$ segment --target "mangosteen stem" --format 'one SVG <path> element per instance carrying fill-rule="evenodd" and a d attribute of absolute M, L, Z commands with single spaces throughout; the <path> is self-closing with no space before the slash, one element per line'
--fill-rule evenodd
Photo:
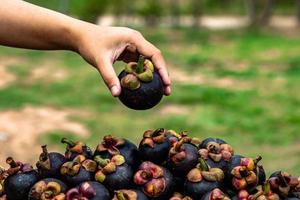
<path fill-rule="evenodd" d="M 48 159 L 48 154 L 47 145 L 42 145 L 44 146 L 40 146 L 42 147 L 42 151 L 43 151 L 41 155 L 41 160 L 42 160 L 44 161 Z"/>
<path fill-rule="evenodd" d="M 120 200 L 127 200 L 127 199 L 124 194 L 123 192 L 118 192 L 120 191 L 116 192 L 117 199 Z"/>
<path fill-rule="evenodd" d="M 12 157 L 8 157 L 6 160 L 6 163 L 10 165 L 11 168 L 19 167 L 18 166 L 17 164 Z"/>
<path fill-rule="evenodd" d="M 242 169 L 241 168 L 240 173 L 242 177 L 246 177 L 250 174 L 249 173 L 246 169 Z"/>
<path fill-rule="evenodd" d="M 76 143 L 66 138 L 63 138 L 61 141 L 61 143 L 69 145 L 70 147 L 74 147 L 76 144 Z"/>
<path fill-rule="evenodd" d="M 209 171 L 209 167 L 203 158 L 200 158 L 199 161 L 201 171 Z"/>
<path fill-rule="evenodd" d="M 258 155 L 260 156 L 257 156 L 256 160 L 255 158 L 254 161 L 255 166 L 262 160 L 262 156 Z"/>
<path fill-rule="evenodd" d="M 138 63 L 136 69 L 136 73 L 140 74 L 140 73 L 144 72 L 144 64 L 145 60 L 144 56 L 140 55 L 138 61 Z"/>
<path fill-rule="evenodd" d="M 280 171 L 277 177 L 278 177 L 280 184 L 282 187 L 288 187 L 289 186 L 287 182 L 283 176 L 281 171 Z"/>
<path fill-rule="evenodd" d="M 263 186 L 263 190 L 265 194 L 267 194 L 271 192 L 271 187 L 269 182 L 267 181 Z"/>
<path fill-rule="evenodd" d="M 100 157 L 101 156 L 96 156 L 94 159 L 94 161 L 102 167 L 105 167 L 108 163 L 108 161 L 107 160 Z"/>
<path fill-rule="evenodd" d="M 175 150 L 176 152 L 180 152 L 181 150 L 181 148 L 185 141 L 186 140 L 182 139 L 178 141 L 175 146 Z"/>

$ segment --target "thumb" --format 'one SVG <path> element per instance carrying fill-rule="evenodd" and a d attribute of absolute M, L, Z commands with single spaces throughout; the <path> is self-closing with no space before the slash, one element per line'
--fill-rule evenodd
<path fill-rule="evenodd" d="M 101 58 L 103 59 L 99 59 L 99 61 L 97 65 L 97 67 L 105 83 L 110 91 L 112 95 L 112 96 L 116 97 L 120 95 L 121 91 L 120 83 L 118 77 L 117 77 L 113 67 L 112 63 L 109 59 L 105 58 Z"/>

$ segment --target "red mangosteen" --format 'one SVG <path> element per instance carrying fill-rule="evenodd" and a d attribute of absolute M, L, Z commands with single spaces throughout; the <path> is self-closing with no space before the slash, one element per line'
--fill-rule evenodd
<path fill-rule="evenodd" d="M 75 157 L 79 155 L 83 155 L 85 158 L 90 159 L 92 158 L 93 154 L 92 150 L 84 143 L 80 141 L 74 142 L 65 138 L 63 138 L 60 143 L 67 144 L 65 155 L 66 159 L 69 160 L 73 160 Z"/>
<path fill-rule="evenodd" d="M 101 184 L 97 182 L 91 181 L 87 182 L 84 182 L 79 185 L 76 187 L 71 189 L 66 193 L 66 197 L 65 200 L 108 200 L 112 199 L 110 197 L 109 191 Z"/>
<path fill-rule="evenodd" d="M 196 168 L 193 169 L 188 173 L 187 178 L 185 182 L 184 187 L 185 194 L 191 197 L 195 200 L 200 200 L 203 196 L 204 195 L 209 192 L 216 188 L 222 188 L 223 181 L 224 177 L 224 173 L 221 169 L 217 168 L 210 168 L 207 164 L 204 159 L 199 159 L 199 163 Z"/>
<path fill-rule="evenodd" d="M 82 155 L 78 155 L 78 156 L 74 158 L 74 160 L 64 163 L 61 167 L 60 172 L 62 176 L 62 177 L 66 182 L 67 183 L 72 186 L 75 186 L 83 182 L 89 181 L 93 180 L 95 171 L 96 171 L 97 167 L 97 163 L 93 160 L 87 159 Z"/>
<path fill-rule="evenodd" d="M 229 162 L 231 158 L 234 154 L 234 151 L 232 147 L 223 140 L 222 140 L 218 138 L 208 138 L 204 140 L 203 140 L 201 144 L 199 146 L 199 153 L 201 157 L 205 159 L 209 166 L 214 167 L 220 168 L 225 171 L 227 170 Z"/>
<path fill-rule="evenodd" d="M 139 190 L 133 189 L 129 190 L 118 190 L 114 192 L 114 196 L 112 200 L 149 200 L 149 199 L 144 193 Z"/>
<path fill-rule="evenodd" d="M 173 145 L 174 146 L 170 149 L 169 154 L 167 165 L 168 167 L 173 173 L 176 177 L 185 177 L 188 172 L 195 167 L 198 163 L 198 149 L 196 145 L 197 144 L 194 144 L 192 139 L 187 136 L 187 132 L 185 131 L 181 133 L 181 139 Z"/>
<path fill-rule="evenodd" d="M 47 179 L 43 179 L 34 184 L 34 185 L 31 189 L 28 196 L 28 200 L 65 200 L 65 193 L 67 190 L 67 185 L 61 181 L 57 179 L 51 178 L 45 178 Z"/>
<path fill-rule="evenodd" d="M 135 173 L 134 178 L 134 183 L 140 187 L 144 194 L 148 196 L 150 200 L 163 200 L 167 199 L 172 196 L 174 183 L 173 180 L 173 176 L 169 171 L 169 170 L 161 166 L 155 164 L 149 161 L 145 161 L 140 165 L 139 170 Z"/>
<path fill-rule="evenodd" d="M 136 145 L 126 139 L 117 138 L 110 135 L 105 135 L 107 136 L 104 136 L 103 140 L 97 147 L 95 151 L 94 156 L 95 157 L 99 155 L 100 157 L 105 159 L 109 159 L 116 155 L 120 154 L 120 155 L 124 156 L 125 159 L 127 164 L 132 167 L 135 168 L 140 164 L 140 160 L 138 158 L 138 151 Z"/>
<path fill-rule="evenodd" d="M 168 200 L 193 200 L 191 197 L 182 195 L 181 193 L 175 192 L 171 198 Z"/>
<path fill-rule="evenodd" d="M 39 160 L 36 165 L 38 169 L 40 176 L 45 178 L 50 177 L 55 178 L 53 177 L 59 178 L 60 176 L 60 169 L 61 167 L 66 161 L 65 157 L 61 154 L 56 152 L 52 152 L 48 153 L 47 146 L 45 145 L 43 146 L 42 147 L 42 152 L 39 157 Z"/>
<path fill-rule="evenodd" d="M 216 188 L 211 191 L 205 194 L 201 199 L 202 200 L 230 200 L 230 197 L 223 192 L 223 191 L 218 188 Z"/>
<path fill-rule="evenodd" d="M 132 109 L 139 110 L 144 110 L 152 108 L 160 102 L 163 96 L 164 90 L 164 86 L 161 78 L 159 74 L 150 60 L 146 59 L 142 56 L 140 56 L 138 62 L 139 63 L 133 62 L 128 63 L 123 71 L 119 75 L 119 79 L 121 83 L 122 90 L 119 98 L 122 103 L 128 107 Z"/>
<path fill-rule="evenodd" d="M 259 182 L 264 182 L 264 180 L 259 180 L 260 177 L 266 177 L 258 173 L 259 168 L 258 167 L 258 163 L 262 158 L 263 157 L 259 156 L 255 159 L 245 157 L 238 155 L 236 155 L 232 157 L 226 176 L 226 178 L 227 186 L 231 186 L 232 189 L 237 191 L 245 189 L 250 190 L 258 185 Z M 265 171 L 261 171 L 262 174 Z"/>
<path fill-rule="evenodd" d="M 156 164 L 165 164 L 167 160 L 169 152 L 170 149 L 175 142 L 177 142 L 180 137 L 181 136 L 174 131 L 170 130 L 170 132 L 163 128 L 160 128 L 153 131 L 154 130 L 148 130 L 144 132 L 143 138 L 139 145 L 139 153 L 141 160 L 148 161 L 150 161 Z"/>
<path fill-rule="evenodd" d="M 270 184 L 272 190 L 280 195 L 281 198 L 299 198 L 300 190 L 300 178 L 295 177 L 291 175 L 286 172 L 281 171 L 277 171 L 273 173 L 272 173 L 268 181 Z"/>
<path fill-rule="evenodd" d="M 4 193 L 6 194 L 6 198 L 9 200 L 23 200 L 28 198 L 28 194 L 32 186 L 39 180 L 39 176 L 37 171 L 33 170 L 32 166 L 28 164 L 24 164 L 20 162 L 15 162 L 13 158 L 9 157 L 6 161 L 10 166 L 10 168 L 1 174 L 1 178 L 4 178 Z"/>
<path fill-rule="evenodd" d="M 95 180 L 101 183 L 106 186 L 109 190 L 113 192 L 115 190 L 132 188 L 133 186 L 133 171 L 131 167 L 127 164 L 125 158 L 121 155 L 116 155 L 109 159 L 104 159 L 99 156 L 97 156 L 93 159 L 97 162 L 98 166 L 98 170 L 95 175 Z"/>

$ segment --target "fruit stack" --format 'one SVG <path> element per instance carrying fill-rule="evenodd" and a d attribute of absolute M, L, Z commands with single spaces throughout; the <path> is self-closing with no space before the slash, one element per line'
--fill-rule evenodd
<path fill-rule="evenodd" d="M 66 146 L 65 155 L 55 152 L 48 152 L 47 146 L 42 146 L 42 150 L 35 170 L 31 165 L 16 161 L 9 156 L 6 161 L 10 169 L 1 169 L 1 199 L 16 200 L 150 200 L 225 200 L 233 199 L 244 200 L 260 200 L 299 199 L 300 193 L 300 179 L 282 171 L 276 171 L 267 179 L 263 167 L 259 163 L 262 157 L 252 158 L 234 154 L 233 148 L 222 139 L 208 138 L 201 141 L 197 138 L 190 138 L 186 131 L 179 133 L 161 128 L 156 130 L 148 130 L 144 132 L 143 138 L 138 147 L 129 140 L 106 135 L 93 152 L 83 141 L 75 142 L 65 139 L 61 140 Z"/>

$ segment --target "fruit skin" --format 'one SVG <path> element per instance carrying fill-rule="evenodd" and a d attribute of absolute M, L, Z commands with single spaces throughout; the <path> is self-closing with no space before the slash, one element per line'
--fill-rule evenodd
<path fill-rule="evenodd" d="M 111 200 L 109 192 L 106 187 L 105 187 L 100 183 L 93 181 L 87 181 L 89 182 L 84 182 L 80 184 L 76 187 L 69 190 L 66 194 L 66 200 L 72 200 L 76 198 L 76 196 L 79 200 L 80 196 L 82 198 L 84 197 L 85 200 Z M 88 187 L 86 187 L 87 185 L 88 183 Z"/>
<path fill-rule="evenodd" d="M 201 200 L 202 196 L 216 188 L 222 188 L 222 184 L 219 182 L 212 182 L 204 180 L 196 184 L 191 182 L 187 180 L 184 185 L 185 194 L 193 198 L 193 200 Z"/>
<path fill-rule="evenodd" d="M 230 199 L 223 191 L 218 188 L 216 188 L 211 191 L 203 195 L 204 196 L 200 199 L 203 200 L 230 200 Z"/>
<path fill-rule="evenodd" d="M 168 167 L 173 173 L 176 177 L 185 177 L 188 172 L 197 165 L 198 161 L 198 150 L 196 146 L 188 142 L 183 141 L 185 138 L 178 142 L 171 148 L 167 164 Z"/>
<path fill-rule="evenodd" d="M 150 161 L 156 164 L 164 164 L 167 162 L 168 156 L 169 151 L 173 143 L 174 143 L 179 139 L 175 137 L 172 131 L 168 131 L 164 128 L 160 128 L 153 131 L 154 130 L 148 130 L 144 132 L 144 137 L 140 143 L 139 146 L 139 155 L 141 160 L 146 161 Z"/>
<path fill-rule="evenodd" d="M 149 199 L 142 191 L 135 189 L 131 189 L 129 190 L 119 190 L 115 191 L 114 198 L 113 196 L 112 200 L 123 200 L 123 197 L 125 197 L 125 199 L 124 200 L 149 200 Z M 119 198 L 116 196 L 120 193 L 122 193 L 121 197 Z"/>
<path fill-rule="evenodd" d="M 223 140 L 219 138 L 205 138 L 199 146 L 199 153 L 202 158 L 204 158 L 209 166 L 215 168 L 215 167 L 220 168 L 224 171 L 227 171 L 228 169 L 229 162 L 234 153 L 233 148 Z"/>
<path fill-rule="evenodd" d="M 4 182 L 4 191 L 7 196 L 7 199 L 10 200 L 23 200 L 27 199 L 28 195 L 29 192 L 32 186 L 39 180 L 39 176 L 37 172 L 38 171 L 33 170 L 33 171 L 19 173 L 8 177 Z"/>
<path fill-rule="evenodd" d="M 161 100 L 163 96 L 164 92 L 164 86 L 161 78 L 157 70 L 155 70 L 153 74 L 153 80 L 150 82 L 142 82 L 142 80 L 139 88 L 135 90 L 131 90 L 124 87 L 122 87 L 121 93 L 119 97 L 120 101 L 126 106 L 132 109 L 137 110 L 146 110 L 151 108 L 158 104 Z M 127 75 L 129 74 L 123 70 L 119 75 L 119 80 L 120 80 Z"/>
<path fill-rule="evenodd" d="M 75 186 L 83 182 L 89 181 L 93 180 L 94 177 L 92 172 L 90 172 L 86 170 L 82 167 L 80 167 L 79 173 L 74 176 L 68 175 L 64 175 L 63 178 L 70 186 Z"/>
<path fill-rule="evenodd" d="M 67 144 L 66 150 L 65 153 L 65 158 L 68 160 L 74 160 L 78 155 L 82 155 L 86 157 L 84 158 L 90 159 L 93 157 L 93 153 L 91 149 L 84 143 L 80 141 L 76 142 L 74 142 L 65 138 L 63 138 L 60 143 Z"/>
<path fill-rule="evenodd" d="M 123 155 L 125 159 L 127 164 L 132 167 L 135 168 L 140 164 L 140 160 L 139 159 L 137 146 L 128 140 L 126 139 L 115 138 L 109 135 L 105 136 L 104 135 L 103 141 L 102 143 L 98 145 L 94 153 L 94 158 L 99 155 L 100 156 L 105 159 L 109 159 L 116 154 L 111 154 L 114 153 L 118 154 Z M 113 144 L 117 142 L 121 144 L 115 145 Z M 113 143 L 112 144 L 112 145 L 109 144 Z"/>
<path fill-rule="evenodd" d="M 199 164 L 188 173 L 187 178 L 184 184 L 184 191 L 185 195 L 189 196 L 195 200 L 199 200 L 203 197 L 202 196 L 216 188 L 224 189 L 223 188 L 224 173 L 221 169 L 217 168 L 210 168 L 207 164 L 204 159 L 199 159 Z"/>
<path fill-rule="evenodd" d="M 36 165 L 39 173 L 41 177 L 46 178 L 50 177 L 55 178 L 59 178 L 61 177 L 60 173 L 60 169 L 62 165 L 66 162 L 66 158 L 61 154 L 56 152 L 52 152 L 48 153 L 47 150 L 46 146 L 44 145 L 43 147 L 42 145 L 43 153 L 41 153 L 39 160 Z"/>
<path fill-rule="evenodd" d="M 128 189 L 133 187 L 133 180 L 132 182 L 133 175 L 133 171 L 131 167 L 127 164 L 125 158 L 121 155 L 114 155 L 110 160 L 108 159 L 104 159 L 99 156 L 95 156 L 95 160 L 98 164 L 98 168 L 100 169 L 96 172 L 95 176 L 95 180 L 103 184 L 104 185 L 112 192 L 115 190 L 124 189 Z"/>
<path fill-rule="evenodd" d="M 110 174 L 106 175 L 106 178 L 103 183 L 106 187 L 113 191 L 113 190 L 124 189 L 132 188 L 133 182 L 132 184 L 133 171 L 131 167 L 124 163 L 123 165 L 117 167 L 116 171 Z"/>
<path fill-rule="evenodd" d="M 67 185 L 63 182 L 57 179 L 53 178 L 45 178 L 47 179 L 43 179 L 34 184 L 33 186 L 30 190 L 28 197 L 28 200 L 41 200 L 41 198 L 36 198 L 34 194 L 34 188 L 38 183 L 43 182 L 47 184 L 50 182 L 54 182 L 60 185 L 60 193 L 62 194 L 66 192 L 67 190 Z"/>
<path fill-rule="evenodd" d="M 174 191 L 174 185 L 173 176 L 167 168 L 157 165 L 149 161 L 145 161 L 140 165 L 139 170 L 135 173 L 134 178 L 134 182 L 139 188 L 149 199 L 154 200 L 162 200 L 169 199 Z"/>

